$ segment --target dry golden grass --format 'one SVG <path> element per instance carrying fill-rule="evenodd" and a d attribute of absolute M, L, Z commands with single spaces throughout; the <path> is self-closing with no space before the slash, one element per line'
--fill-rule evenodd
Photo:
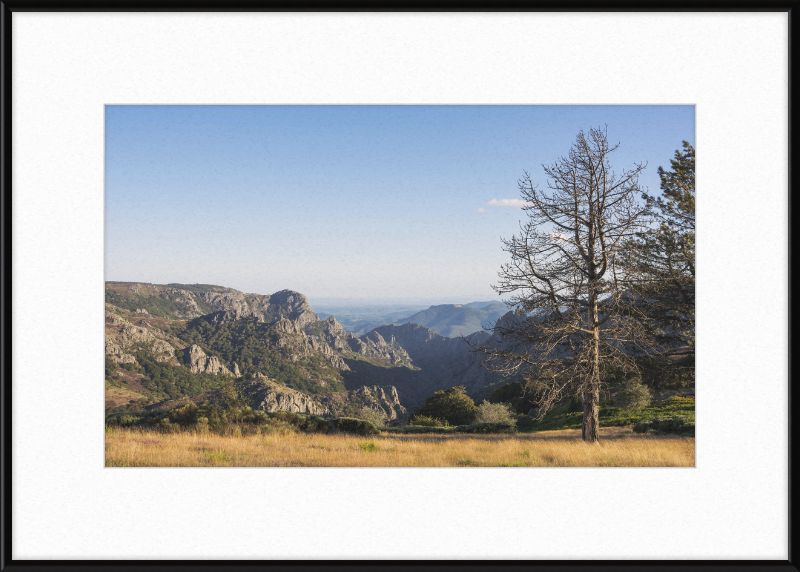
<path fill-rule="evenodd" d="M 298 434 L 231 436 L 196 433 L 164 433 L 126 429 L 117 429 L 106 436 L 106 466 L 171 467 L 273 467 L 277 466 L 304 467 L 537 467 L 547 466 L 568 467 L 606 466 L 693 467 L 695 463 L 695 439 L 675 436 L 646 436 L 633 433 L 630 427 L 601 428 L 601 443 L 595 446 L 581 441 L 579 430 L 552 431 L 534 434 L 498 435 L 411 435 L 389 434 L 368 438 L 351 435 Z"/>

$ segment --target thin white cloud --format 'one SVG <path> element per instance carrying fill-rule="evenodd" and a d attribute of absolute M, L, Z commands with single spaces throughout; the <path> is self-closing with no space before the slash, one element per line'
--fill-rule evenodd
<path fill-rule="evenodd" d="M 549 234 L 548 237 L 552 242 L 569 242 L 569 240 L 568 236 L 560 232 L 556 232 Z"/>
<path fill-rule="evenodd" d="M 484 213 L 488 211 L 482 207 L 478 207 L 480 208 L 476 209 L 476 212 L 480 213 Z"/>
<path fill-rule="evenodd" d="M 503 206 L 517 208 L 523 208 L 532 204 L 532 203 L 518 199 L 493 199 L 487 204 L 490 206 Z"/>

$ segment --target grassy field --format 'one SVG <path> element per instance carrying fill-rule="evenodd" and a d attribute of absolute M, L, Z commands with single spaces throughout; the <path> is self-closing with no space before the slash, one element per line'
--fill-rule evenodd
<path fill-rule="evenodd" d="M 650 406 L 638 411 L 625 410 L 614 407 L 601 406 L 599 419 L 601 427 L 620 427 L 634 424 L 641 420 L 656 417 L 677 415 L 682 416 L 694 421 L 695 417 L 695 398 L 673 397 L 662 401 L 654 401 Z M 570 412 L 564 407 L 550 412 L 530 430 L 534 432 L 581 428 L 582 412 Z"/>
<path fill-rule="evenodd" d="M 266 435 L 228 436 L 190 432 L 164 433 L 148 430 L 116 428 L 106 433 L 105 455 L 107 467 L 472 467 L 582 467 L 595 466 L 618 467 L 693 467 L 695 463 L 695 438 L 633 434 L 630 427 L 601 428 L 601 442 L 595 446 L 581 441 L 579 430 L 563 430 L 529 434 L 499 435 L 403 435 L 386 433 L 370 438 L 341 434 L 313 434 L 293 433 Z"/>

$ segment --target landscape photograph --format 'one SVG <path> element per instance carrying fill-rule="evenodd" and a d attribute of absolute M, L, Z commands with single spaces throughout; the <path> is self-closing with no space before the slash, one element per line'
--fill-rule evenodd
<path fill-rule="evenodd" d="M 455 468 L 614 467 L 695 467 L 695 107 L 691 105 L 109 105 L 105 106 L 105 467 L 446 467 Z"/>

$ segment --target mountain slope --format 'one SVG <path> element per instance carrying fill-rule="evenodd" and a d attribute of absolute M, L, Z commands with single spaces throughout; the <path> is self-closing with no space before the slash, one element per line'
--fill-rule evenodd
<path fill-rule="evenodd" d="M 310 395 L 333 394 L 331 411 L 348 409 L 348 404 L 364 402 L 364 386 L 345 387 L 341 373 L 350 369 L 342 358 L 381 368 L 410 368 L 410 357 L 398 346 L 391 346 L 375 336 L 362 340 L 344 331 L 334 318 L 319 320 L 302 294 L 286 290 L 268 296 L 244 293 L 225 287 L 108 283 L 106 290 L 106 375 L 107 403 L 110 407 L 176 400 L 206 393 L 219 385 L 220 375 L 230 375 L 243 383 L 259 375 L 287 389 Z M 379 388 L 370 392 L 381 397 L 371 400 L 388 411 L 394 411 L 394 418 L 403 415 L 398 403 L 393 403 L 388 396 L 396 395 L 394 388 Z M 293 400 L 298 408 L 301 400 Z"/>
<path fill-rule="evenodd" d="M 272 322 L 284 318 L 297 322 L 300 326 L 319 320 L 318 316 L 314 314 L 304 295 L 288 290 L 284 290 L 271 295 L 247 294 L 231 288 L 209 285 L 194 285 L 172 284 L 164 285 L 114 282 L 106 284 L 106 302 L 120 308 L 132 311 L 140 309 L 147 315 L 169 319 L 195 318 L 219 311 L 228 311 L 242 317 L 253 317 L 263 322 Z"/>
<path fill-rule="evenodd" d="M 264 408 L 285 405 L 302 411 L 353 412 L 358 405 L 382 407 L 392 419 L 402 417 L 406 408 L 421 402 L 437 390 L 464 384 L 471 393 L 499 379 L 481 367 L 479 354 L 472 353 L 464 339 L 444 337 L 426 327 L 411 323 L 395 326 L 382 326 L 358 337 L 346 331 L 333 315 L 321 321 L 301 293 L 284 290 L 271 295 L 245 294 L 234 289 L 208 285 L 109 283 L 106 289 L 106 374 L 107 400 L 110 406 L 173 402 L 199 395 L 212 395 L 222 376 L 233 376 L 242 387 L 249 387 Z M 490 338 L 487 332 L 479 332 L 468 336 L 475 343 Z"/>

